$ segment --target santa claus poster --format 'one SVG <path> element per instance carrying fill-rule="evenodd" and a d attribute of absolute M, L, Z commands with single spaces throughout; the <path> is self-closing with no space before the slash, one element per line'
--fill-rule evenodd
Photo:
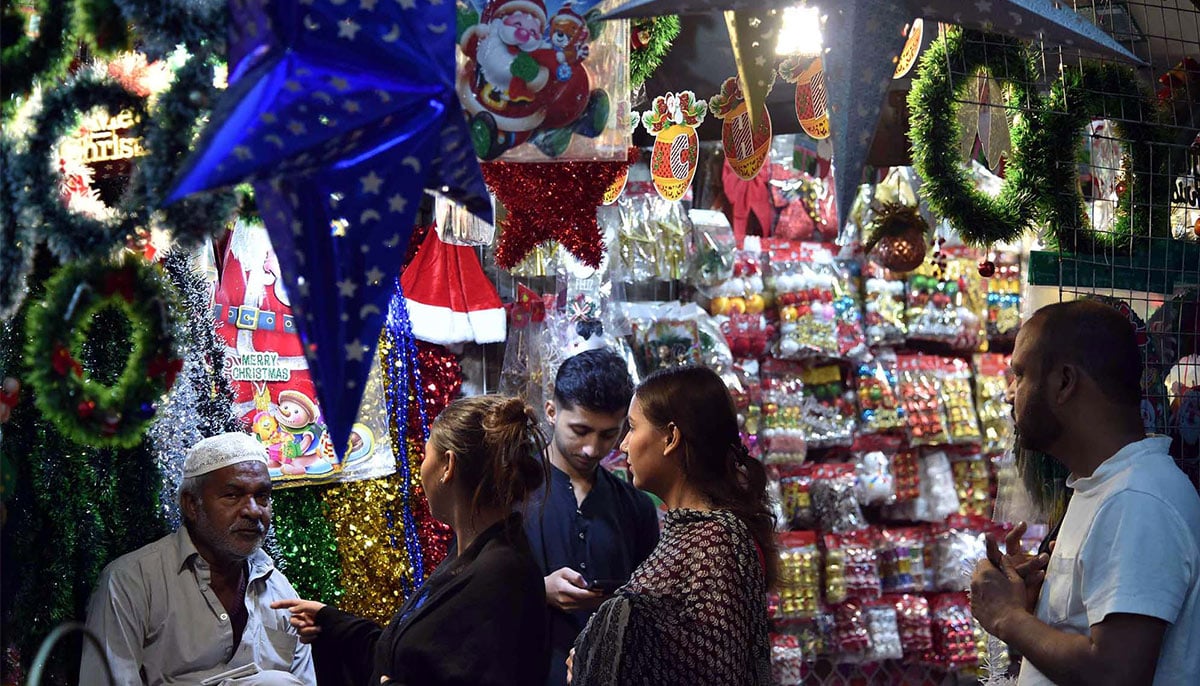
<path fill-rule="evenodd" d="M 625 159 L 630 139 L 629 129 L 617 126 L 613 112 L 628 112 L 628 28 L 626 22 L 599 22 L 599 3 L 595 0 L 458 0 L 458 42 L 460 56 L 456 87 L 468 119 L 472 142 L 480 160 L 607 159 Z"/>
<path fill-rule="evenodd" d="M 270 474 L 277 487 L 373 478 L 394 472 L 395 464 L 389 441 L 380 378 L 377 368 L 368 379 L 357 423 L 353 425 L 349 447 L 341 460 L 334 451 L 302 349 L 302 345 L 278 263 L 264 225 L 240 221 L 234 227 L 219 263 L 212 310 L 218 335 L 224 344 L 228 370 L 236 396 L 233 408 L 251 433 L 268 448 Z"/>

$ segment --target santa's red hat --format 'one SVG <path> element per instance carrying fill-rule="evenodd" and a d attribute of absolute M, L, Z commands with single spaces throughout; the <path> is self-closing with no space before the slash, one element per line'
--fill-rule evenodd
<path fill-rule="evenodd" d="M 546 9 L 543 0 L 499 0 L 494 2 L 490 2 L 483 11 L 479 21 L 485 24 L 496 18 L 504 17 L 518 11 L 523 11 L 537 18 L 544 25 L 547 18 Z"/>
<path fill-rule="evenodd" d="M 415 257 L 401 275 L 401 287 L 405 295 L 414 337 L 427 342 L 444 345 L 464 342 L 491 343 L 505 341 L 507 316 L 499 295 L 484 273 L 474 248 L 449 244 L 443 242 L 436 230 L 430 230 Z"/>
<path fill-rule="evenodd" d="M 573 3 L 569 2 L 563 5 L 554 15 L 551 19 L 551 24 L 560 23 L 572 23 L 581 26 L 585 24 L 583 17 L 576 11 Z"/>

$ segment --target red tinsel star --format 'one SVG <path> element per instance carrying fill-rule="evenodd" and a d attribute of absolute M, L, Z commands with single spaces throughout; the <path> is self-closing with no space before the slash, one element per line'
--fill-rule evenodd
<path fill-rule="evenodd" d="M 485 182 L 504 207 L 508 217 L 501 222 L 501 233 L 495 249 L 495 261 L 502 269 L 512 269 L 539 244 L 556 240 L 583 263 L 598 269 L 603 256 L 604 247 L 595 211 L 602 203 L 604 193 L 635 158 L 636 149 L 631 149 L 628 160 L 616 162 L 576 161 L 544 163 L 518 163 L 494 162 L 481 164 Z"/>

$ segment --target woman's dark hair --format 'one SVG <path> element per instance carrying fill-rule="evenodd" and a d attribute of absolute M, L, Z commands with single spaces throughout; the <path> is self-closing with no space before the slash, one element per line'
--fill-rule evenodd
<path fill-rule="evenodd" d="M 548 461 L 542 459 L 546 446 L 546 440 L 540 429 L 535 411 L 519 398 L 494 395 L 483 395 L 456 400 L 438 415 L 431 428 L 430 439 L 439 451 L 454 452 L 462 484 L 472 492 L 472 511 L 486 507 L 500 507 L 511 509 L 524 502 L 532 491 L 549 481 Z"/>
<path fill-rule="evenodd" d="M 729 510 L 745 523 L 763 553 L 768 585 L 773 585 L 776 571 L 775 519 L 768 500 L 766 472 L 762 464 L 751 456 L 741 440 L 733 401 L 724 383 L 716 373 L 706 368 L 692 366 L 660 370 L 647 377 L 634 393 L 648 421 L 665 432 L 672 423 L 680 432 L 683 450 L 683 471 L 685 478 L 705 496 L 715 508 Z"/>

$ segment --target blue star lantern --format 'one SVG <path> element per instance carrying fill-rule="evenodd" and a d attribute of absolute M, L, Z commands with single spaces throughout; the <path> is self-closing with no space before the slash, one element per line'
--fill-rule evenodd
<path fill-rule="evenodd" d="M 328 429 L 339 456 L 346 450 L 384 318 L 425 188 L 437 189 L 488 221 L 492 209 L 454 89 L 455 51 L 455 8 L 451 0 L 230 0 L 230 87 L 217 107 L 195 153 L 189 158 L 165 202 L 171 203 L 188 195 L 249 180 L 254 183 L 256 200 L 280 262 Z"/>

